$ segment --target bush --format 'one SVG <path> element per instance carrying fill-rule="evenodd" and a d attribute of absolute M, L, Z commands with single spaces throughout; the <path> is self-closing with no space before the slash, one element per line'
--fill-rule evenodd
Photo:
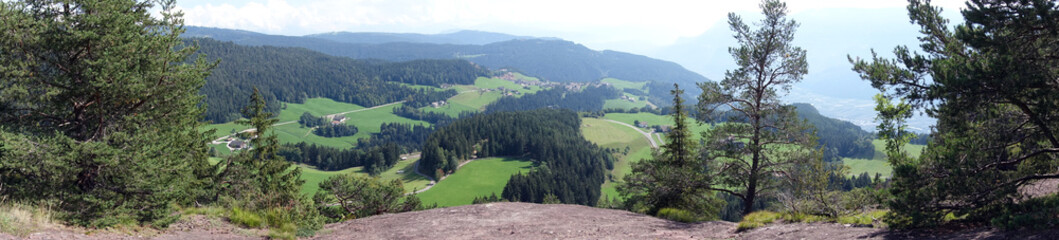
<path fill-rule="evenodd" d="M 685 223 L 698 222 L 699 218 L 695 216 L 695 214 L 685 210 L 673 208 L 664 208 L 659 211 L 657 215 L 658 217 L 674 221 L 683 222 Z"/>
<path fill-rule="evenodd" d="M 1021 203 L 1011 204 L 1002 208 L 990 221 L 993 226 L 1007 230 L 1030 229 L 1055 229 L 1059 223 L 1059 194 L 1046 197 L 1031 199 Z"/>

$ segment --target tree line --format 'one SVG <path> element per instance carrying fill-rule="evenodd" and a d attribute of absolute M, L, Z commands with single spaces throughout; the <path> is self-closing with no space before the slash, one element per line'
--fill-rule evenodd
<path fill-rule="evenodd" d="M 375 175 L 392 167 L 400 160 L 401 149 L 397 144 L 391 143 L 384 144 L 368 148 L 359 148 L 341 149 L 302 142 L 295 144 L 285 144 L 280 147 L 277 154 L 284 157 L 287 161 L 309 165 L 325 171 L 334 171 L 346 169 L 354 167 L 364 167 L 364 171 L 372 175 Z"/>
<path fill-rule="evenodd" d="M 443 84 L 472 84 L 477 77 L 486 74 L 486 70 L 463 60 L 419 60 L 395 63 L 380 61 L 369 61 L 330 56 L 304 49 L 262 46 L 250 47 L 203 38 L 185 40 L 185 44 L 197 44 L 200 49 L 196 56 L 203 56 L 209 61 L 222 60 L 212 71 L 200 93 L 206 96 L 205 103 L 208 107 L 203 119 L 217 123 L 227 122 L 241 117 L 237 111 L 244 106 L 249 90 L 253 87 L 258 87 L 267 101 L 269 111 L 276 112 L 281 108 L 280 102 L 302 103 L 308 98 L 323 97 L 338 101 L 369 107 L 408 99 L 414 104 L 428 104 L 433 101 L 442 100 L 455 95 L 454 90 L 437 92 L 427 89 L 416 89 L 399 83 L 439 86 Z"/>
<path fill-rule="evenodd" d="M 595 111 L 602 110 L 604 104 L 607 99 L 613 99 L 620 96 L 620 92 L 612 87 L 606 86 L 589 86 L 580 91 L 570 91 L 560 87 L 546 90 L 542 90 L 533 94 L 527 94 L 520 97 L 507 96 L 485 106 L 485 112 L 518 111 L 532 110 L 542 108 L 556 108 L 567 109 L 575 111 Z"/>

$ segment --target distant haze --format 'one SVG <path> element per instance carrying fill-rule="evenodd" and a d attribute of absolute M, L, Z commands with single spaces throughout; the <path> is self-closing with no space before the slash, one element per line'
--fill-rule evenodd
<path fill-rule="evenodd" d="M 759 14 L 756 1 L 585 1 L 519 0 L 505 1 L 465 0 L 317 1 L 293 1 L 279 0 L 257 1 L 242 0 L 217 3 L 210 1 L 191 0 L 178 2 L 178 8 L 185 12 L 187 25 L 239 29 L 270 34 L 297 36 L 341 32 L 414 33 L 426 34 L 457 33 L 461 30 L 473 30 L 533 37 L 555 37 L 579 43 L 593 49 L 622 51 L 675 62 L 710 79 L 723 80 L 724 71 L 735 68 L 726 48 L 736 45 L 726 22 L 726 13 L 735 12 L 749 22 L 756 20 Z M 825 115 L 853 122 L 869 130 L 873 130 L 874 106 L 871 98 L 877 91 L 851 71 L 846 56 L 869 57 L 872 48 L 882 56 L 892 56 L 891 51 L 897 45 L 917 46 L 918 27 L 909 23 L 904 0 L 855 1 L 836 0 L 790 0 L 791 17 L 801 23 L 794 44 L 807 49 L 810 72 L 787 99 L 792 102 L 806 102 L 815 106 Z M 959 17 L 958 9 L 964 5 L 962 0 L 946 0 L 933 3 L 946 9 L 944 15 L 950 18 Z M 919 117 L 910 123 L 914 129 L 925 130 L 934 122 L 930 119 Z"/>

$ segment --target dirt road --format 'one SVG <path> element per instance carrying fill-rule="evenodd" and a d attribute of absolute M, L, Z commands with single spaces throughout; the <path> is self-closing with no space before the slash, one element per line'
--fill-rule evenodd
<path fill-rule="evenodd" d="M 654 137 L 652 137 L 651 133 L 646 132 L 637 127 L 619 121 L 607 119 L 604 119 L 604 120 L 615 123 L 619 124 L 632 128 L 638 132 L 644 135 L 649 141 L 653 148 L 658 148 L 658 145 L 659 146 Z"/>

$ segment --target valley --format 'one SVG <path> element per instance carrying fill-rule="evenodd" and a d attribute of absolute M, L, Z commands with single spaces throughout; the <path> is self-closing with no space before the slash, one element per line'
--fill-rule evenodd
<path fill-rule="evenodd" d="M 50 1 L 0 0 L 0 239 L 346 239 L 350 238 L 449 239 L 629 238 L 634 239 L 879 239 L 1048 238 L 1059 224 L 1059 114 L 1058 59 L 1059 5 L 1056 1 L 971 1 L 947 15 L 932 2 L 911 0 L 903 7 L 888 2 L 833 14 L 858 4 L 786 2 L 779 0 L 744 3 L 655 2 L 635 6 L 618 2 L 500 2 L 453 7 L 449 0 L 399 4 L 365 1 L 327 3 L 249 0 L 221 5 L 138 0 Z M 915 28 L 890 28 L 896 20 Z M 467 29 L 502 29 L 510 34 Z M 893 42 L 918 41 L 895 47 Z"/>

